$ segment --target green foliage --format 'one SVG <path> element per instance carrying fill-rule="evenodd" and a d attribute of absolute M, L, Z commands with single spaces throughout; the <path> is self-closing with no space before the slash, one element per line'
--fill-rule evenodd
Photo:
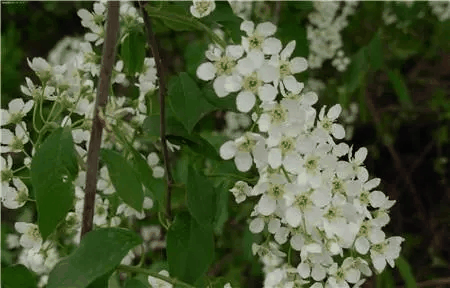
<path fill-rule="evenodd" d="M 133 208 L 137 211 L 141 211 L 143 203 L 144 195 L 142 188 L 141 182 L 140 182 L 136 172 L 124 157 L 119 153 L 112 150 L 102 149 L 101 152 L 101 158 L 106 163 L 111 181 L 118 194 L 124 202 Z"/>
<path fill-rule="evenodd" d="M 59 128 L 50 134 L 39 148 L 32 160 L 31 167 L 31 178 L 33 187 L 36 197 L 36 201 L 38 213 L 38 225 L 42 238 L 45 239 L 53 232 L 60 221 L 64 219 L 67 213 L 73 207 L 74 189 L 73 182 L 77 176 L 78 172 L 78 166 L 71 132 L 69 128 Z"/>
<path fill-rule="evenodd" d="M 124 62 L 124 67 L 125 71 L 129 76 L 133 76 L 137 73 L 142 71 L 144 62 L 145 54 L 145 47 L 146 39 L 143 33 L 137 30 L 133 30 L 128 33 L 125 37 L 121 45 L 121 57 Z"/>
<path fill-rule="evenodd" d="M 189 133 L 191 133 L 198 121 L 208 113 L 214 110 L 214 107 L 202 97 L 201 92 L 196 83 L 185 71 L 176 76 L 171 78 L 169 82 L 168 93 L 172 109 L 176 116 L 180 121 Z"/>
<path fill-rule="evenodd" d="M 398 100 L 401 105 L 405 107 L 411 107 L 412 105 L 412 101 L 410 96 L 405 82 L 401 74 L 398 70 L 388 70 L 387 73 L 393 87 L 396 93 L 397 97 Z"/>
<path fill-rule="evenodd" d="M 142 239 L 132 231 L 120 228 L 102 228 L 90 232 L 83 238 L 78 248 L 68 257 L 60 261 L 50 273 L 47 288 L 53 288 L 66 287 L 81 288 L 86 287 L 98 279 L 112 271 L 121 261 L 128 251 L 141 243 Z"/>
<path fill-rule="evenodd" d="M 411 268 L 408 262 L 401 255 L 396 261 L 395 263 L 405 283 L 405 288 L 417 288 L 417 285 Z"/>
<path fill-rule="evenodd" d="M 208 179 L 200 174 L 193 168 L 190 165 L 188 169 L 187 196 L 187 204 L 190 213 L 195 220 L 201 225 L 210 227 L 215 219 L 216 205 L 216 192 L 213 186 Z"/>
<path fill-rule="evenodd" d="M 206 271 L 214 258 L 214 245 L 213 232 L 211 227 L 201 225 L 185 211 L 176 216 L 174 223 L 169 228 L 167 236 L 167 256 L 169 264 L 169 272 L 171 276 L 179 279 L 190 284 L 194 284 Z"/>
<path fill-rule="evenodd" d="M 8 288 L 35 288 L 37 285 L 35 278 L 31 272 L 23 265 L 19 264 L 20 265 L 16 265 L 7 267 L 2 267 L 1 272 L 1 287 Z"/>
<path fill-rule="evenodd" d="M 208 16 L 201 20 L 207 24 L 211 25 L 215 22 L 221 25 L 230 37 L 235 43 L 239 43 L 241 41 L 241 37 L 245 34 L 240 30 L 240 26 L 242 19 L 236 16 L 232 10 L 228 1 L 216 1 L 216 9 Z"/>
<path fill-rule="evenodd" d="M 125 288 L 146 288 L 150 287 L 148 285 L 143 283 L 143 282 L 136 278 L 129 278 L 125 283 Z"/>

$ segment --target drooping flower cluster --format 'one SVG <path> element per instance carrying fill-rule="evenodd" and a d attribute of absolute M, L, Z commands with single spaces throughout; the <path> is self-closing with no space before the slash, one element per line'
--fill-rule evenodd
<path fill-rule="evenodd" d="M 382 192 L 374 189 L 381 183 L 379 178 L 370 179 L 364 164 L 368 151 L 364 147 L 356 149 L 343 142 L 337 142 L 345 137 L 345 130 L 337 121 L 342 109 L 339 104 L 329 107 L 321 107 L 319 114 L 313 106 L 319 99 L 314 91 L 305 91 L 303 83 L 297 81 L 295 75 L 307 69 L 307 61 L 301 57 L 290 58 L 295 46 L 295 40 L 283 47 L 281 41 L 274 37 L 276 26 L 267 22 L 256 25 L 245 20 L 240 27 L 248 36 L 243 38 L 241 45 L 231 45 L 224 48 L 213 46 L 205 53 L 207 58 L 212 61 L 199 65 L 197 72 L 199 78 L 207 81 L 211 80 L 218 97 L 225 97 L 235 91 L 237 109 L 244 113 L 252 111 L 252 119 L 259 131 L 248 131 L 243 135 L 222 145 L 219 152 L 223 159 L 234 159 L 237 169 L 244 172 L 251 170 L 254 163 L 260 180 L 252 187 L 244 181 L 238 181 L 231 190 L 238 204 L 245 201 L 247 197 L 257 197 L 258 201 L 253 210 L 249 227 L 253 233 L 263 233 L 269 241 L 253 245 L 253 253 L 260 256 L 265 265 L 265 287 L 293 287 L 308 283 L 309 287 L 359 287 L 372 273 L 372 266 L 378 274 L 384 269 L 387 263 L 392 266 L 400 251 L 401 237 L 386 237 L 382 229 L 389 221 L 388 211 L 395 202 L 388 199 Z M 300 259 L 295 268 L 279 246 L 287 243 L 298 255 Z"/>
<path fill-rule="evenodd" d="M 23 172 L 30 168 L 30 164 L 38 144 L 43 144 L 40 135 L 43 125 L 50 131 L 53 127 L 70 126 L 77 156 L 81 159 L 86 160 L 96 94 L 94 80 L 99 74 L 101 57 L 89 42 L 100 45 L 104 42 L 105 19 L 106 11 L 105 2 L 96 2 L 93 13 L 82 8 L 78 13 L 84 26 L 91 30 L 83 37 L 88 42 L 75 38 L 64 38 L 49 55 L 49 61 L 39 57 L 28 61 L 29 67 L 35 72 L 37 81 L 27 77 L 25 83 L 21 88 L 25 99 L 20 98 L 14 99 L 8 103 L 8 109 L 1 110 L 1 193 L 2 205 L 9 209 L 20 209 L 30 200 L 28 188 L 22 180 Z M 146 58 L 143 70 L 135 75 L 139 83 L 132 83 L 140 89 L 138 99 L 116 95 L 109 95 L 108 104 L 100 113 L 106 127 L 102 139 L 101 147 L 122 150 L 122 145 L 117 140 L 110 128 L 116 125 L 127 140 L 142 152 L 153 172 L 153 177 L 159 178 L 164 176 L 164 170 L 161 166 L 156 148 L 151 152 L 139 146 L 134 136 L 147 115 L 147 99 L 157 87 L 157 79 L 154 58 Z M 46 284 L 48 274 L 60 258 L 59 249 L 56 242 L 50 239 L 43 242 L 37 225 L 32 223 L 16 222 L 14 227 L 18 234 L 7 234 L 9 249 L 21 248 L 17 262 L 40 275 L 40 287 Z M 96 227 L 112 227 L 127 225 L 125 219 L 130 217 L 141 219 L 146 218 L 146 213 L 153 205 L 153 200 L 145 196 L 142 211 L 137 211 L 121 201 L 114 188 L 106 166 L 101 166 L 98 179 L 93 222 Z M 84 165 L 80 165 L 78 178 L 74 181 L 75 189 L 74 209 L 68 213 L 63 223 L 64 231 L 63 245 L 77 245 L 80 239 L 81 221 L 83 210 L 84 189 L 86 173 Z M 120 10 L 121 39 L 133 25 L 142 24 L 142 18 L 130 3 L 122 2 Z M 165 241 L 155 227 L 145 233 L 146 249 L 160 249 L 165 246 Z M 117 61 L 113 71 L 111 82 L 127 85 L 128 81 L 123 71 L 123 61 Z M 124 262 L 133 260 L 136 253 L 132 251 L 125 257 Z M 33 121 L 26 123 L 23 119 L 32 115 Z M 32 139 L 32 128 L 39 136 Z M 51 108 L 46 110 L 41 107 Z"/>
<path fill-rule="evenodd" d="M 333 59 L 331 63 L 338 71 L 345 71 L 350 62 L 349 58 L 344 55 L 342 38 L 340 33 L 348 24 L 347 17 L 355 13 L 356 5 L 358 5 L 358 1 L 346 1 L 342 3 L 338 1 L 313 1 L 314 11 L 309 14 L 308 18 L 311 25 L 307 25 L 307 37 L 310 44 L 309 47 L 310 53 L 308 60 L 310 68 L 320 68 L 326 60 Z"/>

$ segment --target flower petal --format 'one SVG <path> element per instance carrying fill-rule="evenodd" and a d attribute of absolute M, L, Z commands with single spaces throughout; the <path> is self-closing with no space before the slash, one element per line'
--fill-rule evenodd
<path fill-rule="evenodd" d="M 239 111 L 245 113 L 249 112 L 254 106 L 256 101 L 256 98 L 254 94 L 248 91 L 243 91 L 238 94 L 236 99 L 237 109 Z"/>

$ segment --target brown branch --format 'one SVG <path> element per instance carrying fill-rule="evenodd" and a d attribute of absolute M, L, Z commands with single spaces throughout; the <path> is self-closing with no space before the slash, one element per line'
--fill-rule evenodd
<path fill-rule="evenodd" d="M 427 219 L 424 207 L 420 199 L 420 197 L 408 173 L 403 166 L 402 162 L 399 156 L 394 147 L 391 143 L 386 143 L 383 141 L 384 144 L 387 148 L 394 162 L 395 167 L 398 172 L 401 176 L 406 184 L 409 190 L 412 197 L 417 210 L 418 216 L 422 222 L 424 228 L 428 229 Z M 366 88 L 365 95 L 367 106 L 370 112 L 375 123 L 376 128 L 380 135 L 382 134 L 381 127 L 382 123 L 379 115 L 367 89 Z M 378 88 L 378 94 L 381 94 L 381 90 Z M 397 195 L 398 200 L 399 195 Z"/>
<path fill-rule="evenodd" d="M 448 287 L 443 285 L 450 285 L 450 277 L 445 277 L 447 278 L 441 278 L 429 280 L 417 283 L 417 287 Z M 397 286 L 398 288 L 402 288 L 406 286 Z"/>
<path fill-rule="evenodd" d="M 101 144 L 103 125 L 99 115 L 99 110 L 106 106 L 108 98 L 108 93 L 113 66 L 115 58 L 117 38 L 119 29 L 119 10 L 120 2 L 116 1 L 108 1 L 107 23 L 105 41 L 103 47 L 103 52 L 101 68 L 98 85 L 93 119 L 87 158 L 87 166 L 85 192 L 84 205 L 82 222 L 81 239 L 87 233 L 92 230 L 96 189 L 98 165 L 99 152 Z"/>
<path fill-rule="evenodd" d="M 173 179 L 170 166 L 168 149 L 167 144 L 166 138 L 165 105 L 165 99 L 167 92 L 166 83 L 166 73 L 161 56 L 160 57 L 159 51 L 158 44 L 152 29 L 152 25 L 151 20 L 145 9 L 145 2 L 139 1 L 139 5 L 141 10 L 143 14 L 144 22 L 146 28 L 148 40 L 149 45 L 152 51 L 152 54 L 155 60 L 159 82 L 159 91 L 160 113 L 160 135 L 163 153 L 167 186 L 166 189 L 166 216 L 171 220 L 171 194 L 173 183 Z"/>

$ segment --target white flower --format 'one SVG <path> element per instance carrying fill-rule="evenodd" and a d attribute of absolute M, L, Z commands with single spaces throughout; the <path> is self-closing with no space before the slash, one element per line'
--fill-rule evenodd
<path fill-rule="evenodd" d="M 97 2 L 99 3 L 94 3 L 93 7 L 94 13 L 91 13 L 85 9 L 82 9 L 78 10 L 77 15 L 82 19 L 81 24 L 83 26 L 87 28 L 91 28 L 91 27 L 100 25 L 104 21 L 106 8 L 104 4 L 105 3 Z"/>
<path fill-rule="evenodd" d="M 151 286 L 151 287 L 158 288 L 172 288 L 173 286 L 173 285 L 167 282 L 157 278 L 150 276 L 148 276 L 148 281 Z M 163 270 L 158 273 L 159 274 L 168 277 L 169 277 L 169 272 L 165 270 Z"/>
<path fill-rule="evenodd" d="M 51 86 L 46 85 L 44 89 L 42 92 L 42 87 L 35 87 L 34 84 L 30 78 L 26 77 L 26 79 L 27 87 L 26 87 L 22 85 L 20 86 L 22 93 L 35 99 L 36 101 L 49 100 L 53 101 L 57 99 L 57 97 L 53 95 L 55 91 L 55 88 Z"/>
<path fill-rule="evenodd" d="M 11 155 L 8 154 L 5 160 L 4 156 L 0 157 L 1 169 L 1 179 L 2 185 L 4 185 L 8 186 L 8 185 L 10 181 L 14 177 L 13 172 L 11 169 L 13 165 L 13 161 Z"/>
<path fill-rule="evenodd" d="M 391 237 L 387 239 L 383 242 L 378 244 L 373 245 L 370 250 L 370 255 L 374 266 L 378 273 L 381 273 L 384 269 L 386 265 L 386 261 L 393 268 L 395 264 L 394 260 L 399 257 L 399 254 L 401 249 L 400 245 L 404 240 L 404 238 L 396 236 L 398 237 Z"/>
<path fill-rule="evenodd" d="M 269 22 L 260 23 L 255 27 L 254 23 L 250 21 L 243 21 L 240 27 L 242 31 L 246 32 L 247 36 L 242 38 L 242 44 L 244 48 L 247 52 L 253 51 L 258 52 L 262 52 L 265 54 L 272 55 L 277 54 L 281 51 L 282 45 L 280 40 L 273 37 L 268 37 L 275 34 L 277 27 L 273 24 Z"/>
<path fill-rule="evenodd" d="M 231 192 L 232 192 L 235 197 L 235 200 L 238 204 L 244 201 L 248 195 L 250 195 L 252 189 L 246 182 L 242 181 L 237 181 L 232 189 L 228 190 Z"/>
<path fill-rule="evenodd" d="M 107 167 L 105 166 L 103 166 L 100 170 L 100 174 L 99 179 L 97 183 L 97 188 L 98 190 L 103 192 L 103 194 L 108 195 L 115 193 L 116 191 L 110 179 Z"/>
<path fill-rule="evenodd" d="M 1 129 L 1 138 L 0 143 L 7 146 L 1 146 L 1 153 L 12 152 L 22 152 L 24 149 L 24 145 L 29 142 L 29 137 L 27 133 L 23 127 L 27 127 L 26 126 L 25 122 L 21 122 L 21 123 L 16 125 L 15 130 L 15 135 L 10 130 L 6 129 Z"/>
<path fill-rule="evenodd" d="M 266 84 L 274 81 L 277 76 L 277 70 L 272 66 L 265 62 L 263 53 L 253 52 L 248 53 L 246 57 L 238 61 L 236 69 L 238 73 L 225 78 L 225 89 L 230 92 L 239 92 L 236 99 L 237 109 L 241 112 L 249 112 L 255 104 L 257 94 L 261 101 L 270 101 L 274 100 L 277 94 L 276 88 L 270 84 Z"/>
<path fill-rule="evenodd" d="M 28 189 L 26 185 L 18 178 L 13 178 L 13 185 L 16 187 L 10 186 L 3 186 L 2 190 L 2 199 L 3 205 L 7 208 L 12 209 L 16 209 L 22 207 L 27 202 L 28 198 Z"/>
<path fill-rule="evenodd" d="M 368 151 L 364 146 L 355 152 L 354 158 L 351 158 L 352 151 L 351 147 L 348 154 L 349 156 L 349 162 L 339 162 L 338 176 L 343 179 L 356 177 L 363 182 L 367 182 L 369 175 L 367 169 L 362 166 L 365 159 L 366 159 Z"/>
<path fill-rule="evenodd" d="M 329 109 L 327 114 L 325 117 L 325 106 L 323 106 L 319 114 L 319 117 L 318 128 L 328 134 L 332 134 L 336 139 L 341 139 L 345 137 L 345 130 L 342 125 L 334 123 L 336 121 L 340 114 L 342 109 L 340 105 L 341 104 L 337 104 L 335 105 Z"/>
<path fill-rule="evenodd" d="M 12 124 L 16 124 L 20 123 L 22 119 L 32 108 L 34 104 L 34 100 L 30 100 L 26 103 L 24 103 L 23 99 L 19 98 L 11 100 L 8 104 L 8 110 L 3 109 L 2 108 L 0 112 L 1 114 L 1 119 L 0 126 L 3 126 L 12 123 Z"/>
<path fill-rule="evenodd" d="M 244 52 L 243 47 L 239 45 L 231 45 L 227 46 L 224 54 L 222 48 L 212 45 L 209 50 L 205 52 L 206 57 L 213 62 L 206 62 L 200 65 L 197 69 L 196 73 L 198 78 L 207 81 L 215 79 L 213 83 L 213 87 L 216 94 L 220 97 L 225 97 L 230 93 L 225 88 L 225 81 L 227 77 L 235 73 L 236 73 L 235 67 L 238 59 L 241 58 Z"/>
<path fill-rule="evenodd" d="M 154 178 L 160 178 L 164 177 L 165 171 L 163 167 L 157 165 L 159 161 L 159 157 L 158 156 L 155 152 L 151 152 L 148 156 L 147 158 L 147 162 L 152 169 Z"/>
<path fill-rule="evenodd" d="M 264 143 L 260 142 L 264 139 L 258 134 L 252 133 L 246 133 L 246 134 L 233 141 L 229 141 L 223 144 L 220 148 L 220 154 L 223 159 L 227 160 L 233 157 L 238 170 L 243 172 L 247 171 L 251 168 L 252 164 L 252 158 L 251 153 L 255 153 L 257 146 Z"/>
<path fill-rule="evenodd" d="M 293 75 L 304 71 L 308 68 L 308 64 L 306 59 L 302 57 L 296 57 L 289 61 L 289 59 L 295 49 L 296 43 L 295 39 L 287 44 L 280 54 L 273 55 L 269 62 L 270 64 L 274 66 L 278 69 L 278 73 L 277 77 L 274 82 L 276 87 L 280 79 L 288 91 L 290 91 L 294 93 L 298 93 L 303 87 L 302 83 L 297 82 L 297 81 Z"/>
<path fill-rule="evenodd" d="M 15 226 L 16 231 L 22 234 L 20 238 L 20 245 L 24 247 L 25 248 L 40 248 L 40 247 L 42 243 L 42 239 L 37 225 L 30 223 L 21 222 L 17 222 L 16 221 Z"/>
<path fill-rule="evenodd" d="M 12 249 L 19 247 L 20 247 L 19 236 L 15 234 L 7 234 L 6 239 L 7 248 L 11 250 Z"/>
<path fill-rule="evenodd" d="M 190 11 L 193 16 L 197 18 L 201 18 L 206 16 L 210 14 L 215 8 L 216 7 L 215 2 L 214 0 L 193 0 L 193 4 L 194 5 L 190 6 Z"/>
<path fill-rule="evenodd" d="M 37 58 L 33 58 L 31 62 L 27 57 L 28 66 L 35 72 L 42 81 L 42 82 L 46 82 L 51 76 L 52 72 L 52 68 L 50 64 L 44 59 L 40 57 L 35 57 Z"/>
<path fill-rule="evenodd" d="M 108 213 L 109 201 L 108 199 L 102 199 L 100 195 L 96 195 L 94 211 L 93 223 L 98 226 L 102 226 L 106 224 L 107 222 Z"/>

